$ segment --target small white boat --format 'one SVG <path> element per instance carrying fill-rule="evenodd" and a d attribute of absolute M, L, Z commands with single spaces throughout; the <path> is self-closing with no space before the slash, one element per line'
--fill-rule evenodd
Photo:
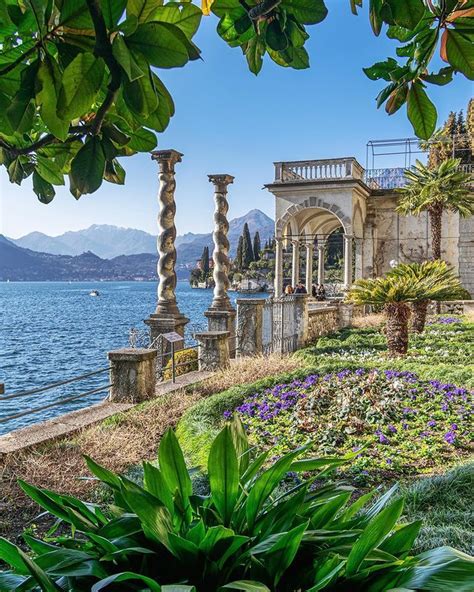
<path fill-rule="evenodd" d="M 99 291 L 96 290 L 92 290 L 89 294 L 89 296 L 100 296 L 100 295 Z"/>

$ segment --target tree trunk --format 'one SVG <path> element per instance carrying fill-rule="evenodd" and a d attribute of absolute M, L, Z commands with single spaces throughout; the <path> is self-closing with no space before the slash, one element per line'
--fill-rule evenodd
<path fill-rule="evenodd" d="M 411 327 L 413 332 L 418 333 L 422 333 L 425 327 L 427 314 L 428 304 L 429 306 L 429 300 L 422 300 L 414 303 L 412 305 L 413 314 L 412 325 Z"/>
<path fill-rule="evenodd" d="M 408 349 L 408 340 L 409 336 L 408 329 L 408 323 L 410 315 L 410 309 L 407 303 L 401 302 L 393 302 L 385 305 L 385 311 L 387 316 L 386 333 L 388 352 L 389 357 L 405 356 Z"/>
<path fill-rule="evenodd" d="M 441 259 L 441 242 L 442 220 L 442 214 L 443 210 L 441 204 L 434 204 L 429 210 L 430 225 L 431 229 L 432 245 L 432 258 L 436 260 L 437 259 Z"/>

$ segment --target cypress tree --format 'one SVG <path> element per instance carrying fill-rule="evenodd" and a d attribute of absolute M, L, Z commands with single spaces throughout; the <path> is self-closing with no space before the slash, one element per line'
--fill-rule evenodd
<path fill-rule="evenodd" d="M 243 258 L 243 238 L 242 234 L 239 238 L 236 255 L 235 262 L 235 266 L 239 272 L 242 270 Z"/>
<path fill-rule="evenodd" d="M 210 268 L 209 253 L 209 247 L 205 245 L 201 258 L 201 269 L 202 275 L 204 279 L 208 276 Z"/>
<path fill-rule="evenodd" d="M 461 110 L 458 115 L 456 121 L 455 135 L 454 154 L 455 158 L 460 158 L 462 164 L 469 164 L 471 160 L 470 145 L 468 138 L 468 131 L 465 119 L 464 118 L 463 111 Z"/>
<path fill-rule="evenodd" d="M 260 237 L 258 231 L 256 231 L 253 241 L 253 250 L 254 260 L 257 261 L 260 259 L 261 245 Z"/>
<path fill-rule="evenodd" d="M 254 261 L 254 258 L 251 238 L 247 222 L 244 225 L 243 232 L 242 236 L 243 236 L 242 264 L 242 269 L 248 269 L 251 262 Z"/>

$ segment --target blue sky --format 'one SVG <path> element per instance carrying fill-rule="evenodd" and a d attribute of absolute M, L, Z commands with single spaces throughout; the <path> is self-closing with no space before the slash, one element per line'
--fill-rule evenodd
<path fill-rule="evenodd" d="M 365 166 L 365 146 L 369 139 L 400 138 L 414 136 L 404 108 L 391 117 L 375 107 L 375 97 L 382 85 L 366 78 L 361 68 L 394 54 L 395 44 L 383 36 L 374 38 L 365 10 L 357 18 L 350 13 L 349 0 L 327 0 L 329 15 L 323 23 L 308 28 L 311 36 L 307 46 L 311 61 L 311 69 L 300 71 L 280 68 L 267 59 L 258 77 L 250 73 L 240 49 L 230 49 L 216 34 L 217 18 L 205 17 L 195 39 L 202 52 L 203 61 L 193 62 L 181 69 L 159 72 L 175 99 L 176 113 L 168 129 L 158 138 L 159 148 L 175 148 L 184 154 L 183 162 L 177 165 L 177 233 L 209 231 L 212 227 L 213 197 L 207 173 L 229 173 L 236 177 L 229 193 L 230 217 L 240 216 L 255 207 L 273 215 L 273 200 L 269 193 L 260 189 L 273 179 L 273 161 L 354 156 Z M 105 182 L 99 191 L 76 202 L 66 189 L 59 188 L 54 202 L 46 206 L 38 202 L 28 179 L 20 188 L 9 183 L 3 168 L 0 173 L 0 233 L 15 238 L 35 230 L 55 235 L 97 224 L 113 224 L 155 232 L 157 212 L 157 166 L 147 154 L 121 160 L 127 171 L 126 186 L 114 186 Z M 445 119 L 450 110 L 464 109 L 473 93 L 473 84 L 459 74 L 448 87 L 431 87 L 429 92 L 438 109 L 440 123 Z M 396 167 L 404 162 L 392 162 Z"/>

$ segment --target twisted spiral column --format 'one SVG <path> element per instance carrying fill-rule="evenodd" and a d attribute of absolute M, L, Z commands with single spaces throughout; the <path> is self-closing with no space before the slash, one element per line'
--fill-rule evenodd
<path fill-rule="evenodd" d="M 213 259 L 214 263 L 213 277 L 215 284 L 213 301 L 211 305 L 211 310 L 233 310 L 227 293 L 229 286 L 229 281 L 228 277 L 229 269 L 229 242 L 227 236 L 229 228 L 227 217 L 229 207 L 227 199 L 227 188 L 230 183 L 233 183 L 234 177 L 226 174 L 221 174 L 217 175 L 208 175 L 210 182 L 214 184 L 214 198 L 215 202 L 213 239 L 214 243 Z"/>
<path fill-rule="evenodd" d="M 176 186 L 175 177 L 175 164 L 181 161 L 183 155 L 175 150 L 153 151 L 152 159 L 157 161 L 159 166 L 159 190 L 158 197 L 159 207 L 158 226 L 159 232 L 157 243 L 159 258 L 157 268 L 159 281 L 158 288 L 158 301 L 155 313 L 171 315 L 179 314 L 175 293 L 177 278 L 175 269 L 176 259 L 175 241 L 176 237 L 175 217 L 176 207 L 174 195 Z"/>

